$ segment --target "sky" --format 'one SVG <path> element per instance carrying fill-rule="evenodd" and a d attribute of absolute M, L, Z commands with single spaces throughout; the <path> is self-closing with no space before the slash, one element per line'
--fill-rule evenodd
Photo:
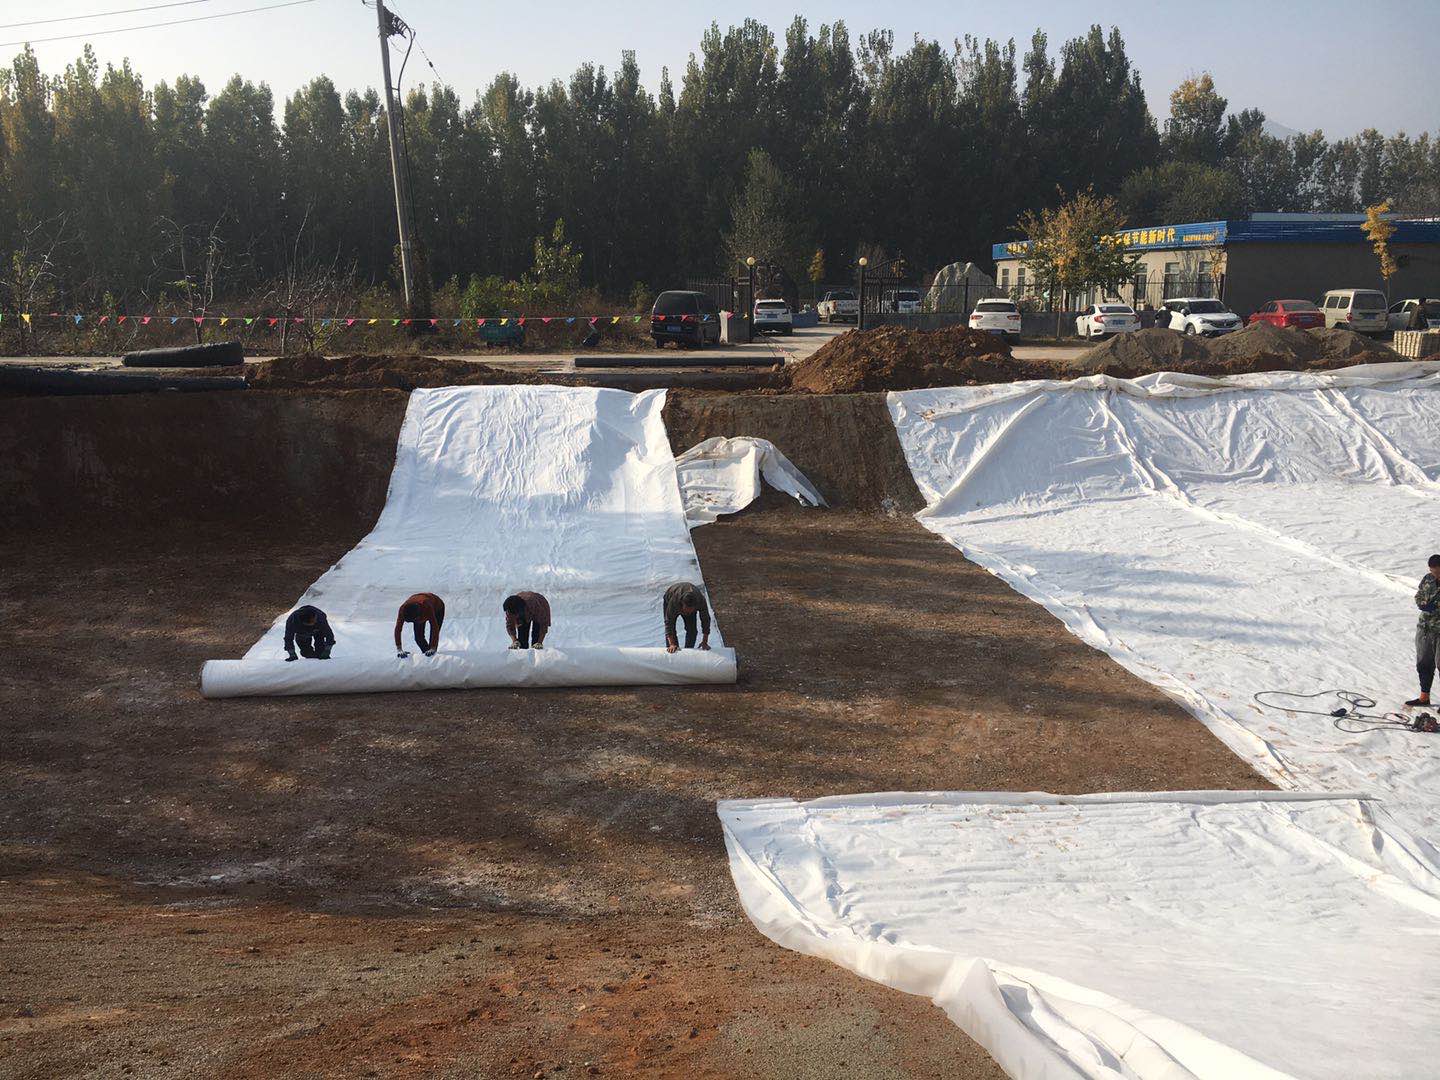
<path fill-rule="evenodd" d="M 499 72 L 512 71 L 529 87 L 567 78 L 580 62 L 593 61 L 613 70 L 623 49 L 635 49 L 644 80 L 653 91 L 667 65 L 678 87 L 688 57 L 711 21 L 736 25 L 748 15 L 768 24 L 780 39 L 793 14 L 802 14 L 813 26 L 843 18 L 855 40 L 874 27 L 892 29 L 899 48 L 918 35 L 948 43 L 966 34 L 1015 41 L 1022 54 L 1036 26 L 1048 32 L 1053 53 L 1064 39 L 1083 34 L 1091 23 L 1119 27 L 1159 122 L 1168 115 L 1168 93 L 1181 80 L 1208 70 L 1233 110 L 1258 106 L 1276 126 L 1344 138 L 1372 125 L 1385 133 L 1440 131 L 1440 0 L 1270 2 L 1215 0 L 1202 4 L 1152 0 L 1144 4 L 1039 0 L 1013 5 L 952 0 L 881 4 L 837 3 L 722 7 L 685 0 L 638 0 L 606 5 L 577 2 L 488 3 L 465 0 L 394 0 L 392 9 L 418 31 L 418 47 L 405 73 L 406 86 L 432 75 L 418 49 L 423 48 L 440 79 L 455 87 L 466 103 Z M 129 59 L 148 85 L 183 74 L 198 75 L 213 93 L 234 73 L 271 85 L 279 114 L 285 96 L 318 74 L 328 75 L 341 90 L 380 85 L 375 13 L 359 0 L 311 0 L 300 5 L 196 23 L 35 44 L 43 70 L 58 74 L 89 40 L 102 64 Z M 163 2 L 177 6 L 109 17 L 0 28 L 3 43 L 150 24 L 269 5 L 279 0 L 0 0 L 0 25 L 119 11 Z M 7 61 L 20 45 L 0 46 Z"/>

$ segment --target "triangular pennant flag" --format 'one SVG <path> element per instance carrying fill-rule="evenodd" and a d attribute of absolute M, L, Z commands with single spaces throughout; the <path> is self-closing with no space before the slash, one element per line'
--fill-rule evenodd
<path fill-rule="evenodd" d="M 293 317 L 293 321 L 297 324 L 305 323 L 305 318 L 296 316 L 298 317 Z"/>
<path fill-rule="evenodd" d="M 542 317 L 542 323 L 547 324 L 547 325 L 551 322 L 553 317 Z"/>
<path fill-rule="evenodd" d="M 83 317 L 82 315 L 74 315 L 74 322 L 77 326 L 81 324 Z"/>
<path fill-rule="evenodd" d="M 637 314 L 633 316 L 633 321 L 637 323 L 641 321 L 641 315 Z"/>
<path fill-rule="evenodd" d="M 22 313 L 21 318 L 27 325 L 31 323 L 31 315 L 28 313 Z"/>
<path fill-rule="evenodd" d="M 127 320 L 128 316 L 124 315 L 120 315 L 117 320 L 117 324 L 123 324 Z"/>
<path fill-rule="evenodd" d="M 178 323 L 180 317 L 170 317 L 170 323 L 172 326 Z"/>
<path fill-rule="evenodd" d="M 199 326 L 203 323 L 204 319 L 203 317 L 192 317 L 195 325 Z"/>
<path fill-rule="evenodd" d="M 459 317 L 453 320 L 453 325 L 457 327 L 461 325 L 462 321 Z"/>
<path fill-rule="evenodd" d="M 247 327 L 252 325 L 254 321 L 254 317 L 245 317 L 243 321 Z"/>
<path fill-rule="evenodd" d="M 273 328 L 277 325 L 279 320 L 278 317 L 271 317 L 267 319 L 268 326 Z"/>
<path fill-rule="evenodd" d="M 219 320 L 219 325 L 223 327 L 228 323 L 230 317 L 221 317 Z"/>
<path fill-rule="evenodd" d="M 141 318 L 141 325 L 148 325 L 152 317 L 148 315 Z"/>
<path fill-rule="evenodd" d="M 406 326 L 410 326 L 413 320 L 410 318 L 406 318 L 401 320 L 402 324 Z"/>
<path fill-rule="evenodd" d="M 367 324 L 372 326 L 378 324 L 378 318 L 371 318 L 367 320 Z"/>
<path fill-rule="evenodd" d="M 321 326 L 324 327 L 329 326 L 332 320 L 329 318 L 322 318 L 320 321 Z"/>
<path fill-rule="evenodd" d="M 525 317 L 521 317 L 516 320 L 518 325 L 523 326 L 526 320 Z"/>
<path fill-rule="evenodd" d="M 345 325 L 350 328 L 355 323 L 356 319 L 352 317 L 345 319 Z"/>
<path fill-rule="evenodd" d="M 616 324 L 620 321 L 620 316 L 616 315 L 611 318 L 611 324 Z"/>
<path fill-rule="evenodd" d="M 500 318 L 499 322 L 501 326 L 507 325 L 508 321 L 508 317 Z"/>
<path fill-rule="evenodd" d="M 482 318 L 477 318 L 476 323 L 477 327 L 483 327 L 487 321 L 486 318 L 480 317 Z"/>
<path fill-rule="evenodd" d="M 571 324 L 575 321 L 575 317 L 567 317 L 565 321 L 567 324 Z"/>
<path fill-rule="evenodd" d="M 100 325 L 103 325 L 109 320 L 110 316 L 106 315 L 101 315 L 98 321 Z"/>
<path fill-rule="evenodd" d="M 438 325 L 438 318 L 429 318 L 429 323 L 432 327 Z"/>

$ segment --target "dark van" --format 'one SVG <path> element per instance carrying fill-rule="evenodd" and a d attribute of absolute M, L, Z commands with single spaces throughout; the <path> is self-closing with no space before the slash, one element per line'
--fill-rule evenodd
<path fill-rule="evenodd" d="M 708 341 L 719 342 L 720 332 L 719 311 L 712 297 L 706 293 L 687 291 L 667 291 L 659 294 L 652 309 L 651 335 L 657 347 L 663 346 L 668 340 L 701 346 Z"/>

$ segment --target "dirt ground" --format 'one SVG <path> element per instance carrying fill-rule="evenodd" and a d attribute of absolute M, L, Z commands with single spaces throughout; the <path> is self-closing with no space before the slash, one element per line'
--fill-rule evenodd
<path fill-rule="evenodd" d="M 1261 786 L 1251 772 L 1175 705 L 1063 631 L 1060 624 L 903 516 L 801 510 L 769 496 L 755 509 L 694 533 L 721 627 L 741 656 L 742 682 L 732 687 L 453 693 L 205 702 L 196 679 L 203 659 L 236 655 L 360 534 L 220 526 L 0 540 L 5 666 L 0 671 L 0 1074 L 7 1076 L 379 1076 L 996 1077 L 997 1067 L 934 1006 L 770 944 L 749 925 L 735 900 L 713 804 L 720 797 L 956 788 L 1070 791 Z"/>

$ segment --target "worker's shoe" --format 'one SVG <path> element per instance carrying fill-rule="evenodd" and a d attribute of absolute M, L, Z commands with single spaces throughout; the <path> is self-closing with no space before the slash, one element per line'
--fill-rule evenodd
<path fill-rule="evenodd" d="M 1431 705 L 1429 694 L 1422 693 L 1419 697 L 1410 700 L 1405 703 L 1406 707 L 1427 707 Z"/>

